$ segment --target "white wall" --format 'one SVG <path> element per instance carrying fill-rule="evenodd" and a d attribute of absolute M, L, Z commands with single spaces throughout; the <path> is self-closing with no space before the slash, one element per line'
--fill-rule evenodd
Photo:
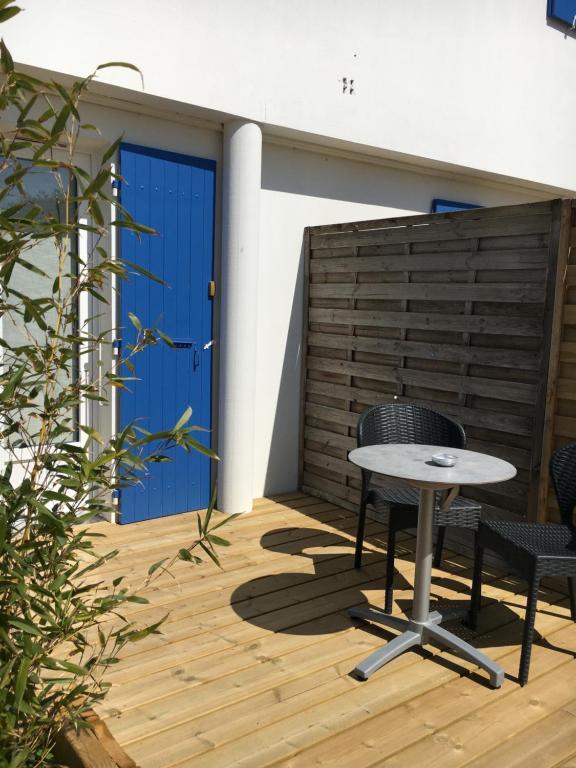
<path fill-rule="evenodd" d="M 254 299 L 258 304 L 256 425 L 254 496 L 294 489 L 297 483 L 300 382 L 300 353 L 302 322 L 302 239 L 304 226 L 429 211 L 432 199 L 438 197 L 488 205 L 522 202 L 542 198 L 542 193 L 444 177 L 431 172 L 413 173 L 391 167 L 269 143 L 264 143 L 262 172 L 260 266 L 258 289 Z M 88 148 L 95 153 L 123 132 L 125 140 L 147 146 L 213 159 L 218 163 L 218 181 L 221 176 L 222 152 L 222 134 L 215 130 L 205 130 L 167 116 L 158 117 L 99 106 L 85 105 L 82 119 L 98 125 L 103 133 Z M 220 181 L 217 183 L 216 274 L 219 268 Z M 217 377 L 213 389 L 217 393 Z"/>
<path fill-rule="evenodd" d="M 268 141 L 264 146 L 262 174 L 259 284 L 253 299 L 258 305 L 256 425 L 254 496 L 294 489 L 297 483 L 300 382 L 300 355 L 302 320 L 302 235 L 305 226 L 430 211 L 431 199 L 438 197 L 488 205 L 515 203 L 543 198 L 542 192 L 463 179 L 423 169 L 419 172 L 339 156 L 331 151 L 315 152 Z M 97 153 L 122 132 L 129 142 L 217 160 L 220 180 L 222 159 L 222 135 L 220 131 L 203 129 L 187 123 L 183 116 L 140 114 L 136 111 L 88 105 L 83 110 L 83 121 L 98 124 L 103 136 L 87 140 L 82 150 Z M 216 274 L 219 266 L 220 184 L 218 180 L 217 194 L 216 255 Z"/>
<path fill-rule="evenodd" d="M 124 59 L 142 67 L 147 93 L 223 111 L 259 121 L 413 155 L 522 178 L 567 189 L 576 189 L 576 154 L 573 147 L 576 112 L 576 39 L 547 24 L 545 0 L 256 0 L 97 0 L 26 0 L 26 11 L 1 28 L 17 61 L 84 76 L 102 61 Z M 140 89 L 139 78 L 134 72 L 103 71 L 102 79 Z M 342 94 L 342 76 L 355 78 L 355 95 Z"/>
<path fill-rule="evenodd" d="M 434 197 L 477 203 L 485 206 L 517 203 L 540 199 L 542 195 L 445 178 L 428 174 L 418 174 L 265 143 L 262 174 L 260 272 L 258 288 L 257 397 L 254 496 L 291 490 L 297 487 L 303 278 L 302 247 L 303 228 L 307 226 L 408 214 L 416 212 L 427 213 Z"/>

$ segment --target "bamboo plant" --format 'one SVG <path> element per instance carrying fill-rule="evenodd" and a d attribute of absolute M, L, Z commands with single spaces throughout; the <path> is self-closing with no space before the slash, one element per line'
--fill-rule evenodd
<path fill-rule="evenodd" d="M 79 318 L 79 307 L 84 297 L 100 316 L 108 300 L 110 282 L 144 270 L 119 258 L 111 258 L 105 245 L 120 226 L 140 237 L 153 237 L 155 232 L 137 223 L 128 212 L 116 206 L 117 217 L 110 221 L 105 212 L 112 210 L 113 165 L 119 140 L 103 151 L 98 167 L 90 174 L 76 161 L 82 136 L 99 130 L 81 120 L 82 99 L 103 67 L 134 66 L 120 62 L 100 66 L 92 75 L 68 85 L 18 72 L 3 40 L 0 44 L 0 124 L 12 126 L 0 132 L 0 436 L 0 767 L 53 765 L 52 748 L 57 731 L 65 725 L 83 726 L 83 713 L 106 694 L 106 672 L 124 646 L 161 630 L 160 625 L 136 626 L 129 621 L 109 622 L 112 613 L 121 620 L 127 603 L 147 601 L 118 577 L 108 584 L 98 569 L 115 557 L 116 551 L 101 553 L 91 521 L 113 511 L 113 491 L 141 479 L 149 463 L 169 460 L 175 450 L 200 451 L 215 458 L 199 439 L 188 407 L 179 422 L 151 435 L 134 422 L 108 439 L 78 418 L 81 406 L 108 407 L 113 388 L 128 388 L 137 373 L 137 356 L 152 344 L 172 344 L 161 328 L 148 328 L 132 315 L 138 336 L 114 367 L 101 367 L 86 375 L 84 362 L 112 341 L 112 329 L 95 331 L 94 317 Z M 212 504 L 190 535 L 190 543 L 169 560 L 150 564 L 149 580 L 179 559 L 198 564 L 204 555 L 217 562 L 216 546 L 228 544 L 213 531 L 224 523 L 211 521 Z M 0 24 L 21 12 L 12 0 L 0 0 Z M 76 246 L 80 235 L 89 241 L 88 256 L 80 254 Z"/>

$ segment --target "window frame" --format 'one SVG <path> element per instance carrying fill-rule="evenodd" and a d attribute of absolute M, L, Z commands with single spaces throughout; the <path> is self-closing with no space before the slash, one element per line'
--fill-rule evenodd
<path fill-rule="evenodd" d="M 77 410 L 74 439 L 68 441 L 70 445 L 81 446 L 82 434 L 79 428 L 81 424 L 90 425 L 93 412 L 88 401 L 84 399 Z M 77 238 L 76 247 L 76 253 L 85 261 L 89 258 L 89 239 L 86 232 L 80 232 Z M 17 462 L 24 467 L 29 462 L 33 459 L 33 447 L 25 448 L 11 448 L 12 453 Z M 89 297 L 80 296 L 78 308 L 78 321 L 80 328 L 90 316 Z M 76 164 L 87 173 L 91 173 L 92 164 L 90 155 L 83 152 L 77 155 L 75 159 Z M 92 370 L 92 361 L 80 363 L 79 357 L 76 361 L 76 375 L 82 376 L 85 371 Z M 56 160 L 68 161 L 68 155 L 62 150 L 55 149 L 53 153 Z M 23 151 L 20 159 L 24 161 L 32 159 L 32 151 Z M 82 209 L 80 208 L 77 213 L 79 220 L 86 222 L 86 218 L 82 216 Z M 0 462 L 5 455 L 5 449 L 0 444 Z M 0 316 L 0 336 L 2 333 L 3 320 Z M 2 356 L 0 351 L 0 365 L 2 362 Z"/>
<path fill-rule="evenodd" d="M 433 198 L 431 205 L 431 213 L 444 213 L 481 208 L 484 207 L 479 204 L 455 201 L 438 198 Z"/>

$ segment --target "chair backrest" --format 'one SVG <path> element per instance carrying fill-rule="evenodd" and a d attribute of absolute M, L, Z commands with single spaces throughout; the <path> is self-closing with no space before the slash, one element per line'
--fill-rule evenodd
<path fill-rule="evenodd" d="M 576 442 L 557 449 L 553 454 L 550 461 L 550 469 L 553 485 L 559 506 L 562 522 L 574 530 L 573 512 L 576 505 Z"/>
<path fill-rule="evenodd" d="M 370 407 L 360 417 L 357 430 L 357 443 L 359 447 L 373 445 L 391 443 L 405 443 L 437 445 L 455 448 L 466 448 L 466 438 L 464 430 L 460 424 L 437 412 L 421 406 L 409 404 L 391 403 Z"/>

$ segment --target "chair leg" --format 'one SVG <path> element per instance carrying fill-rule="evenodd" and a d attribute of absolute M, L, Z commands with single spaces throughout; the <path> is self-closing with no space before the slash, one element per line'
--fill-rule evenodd
<path fill-rule="evenodd" d="M 445 526 L 438 526 L 437 530 L 437 534 L 433 564 L 434 568 L 440 568 L 442 559 L 442 554 L 444 543 L 446 530 Z"/>
<path fill-rule="evenodd" d="M 385 596 L 384 613 L 391 613 L 393 606 L 394 579 L 395 567 L 394 569 L 395 554 L 396 528 L 394 518 L 394 510 L 390 508 L 388 535 L 385 587 Z"/>
<path fill-rule="evenodd" d="M 470 610 L 466 622 L 469 627 L 473 629 L 477 628 L 478 615 L 481 607 L 482 572 L 484 551 L 483 547 L 478 543 L 477 536 L 475 536 L 475 555 L 473 573 L 473 578 L 471 595 Z"/>
<path fill-rule="evenodd" d="M 576 621 L 576 577 L 569 577 L 568 580 L 569 591 L 570 603 L 571 617 L 573 621 Z"/>
<path fill-rule="evenodd" d="M 362 561 L 362 553 L 364 536 L 366 512 L 366 499 L 364 496 L 360 505 L 358 520 L 355 548 L 355 553 L 354 566 L 357 570 L 361 567 Z"/>
<path fill-rule="evenodd" d="M 520 684 L 524 686 L 528 680 L 529 670 L 534 633 L 534 627 L 536 614 L 537 600 L 539 585 L 539 578 L 533 572 L 530 584 L 525 619 L 521 657 L 518 676 Z"/>

